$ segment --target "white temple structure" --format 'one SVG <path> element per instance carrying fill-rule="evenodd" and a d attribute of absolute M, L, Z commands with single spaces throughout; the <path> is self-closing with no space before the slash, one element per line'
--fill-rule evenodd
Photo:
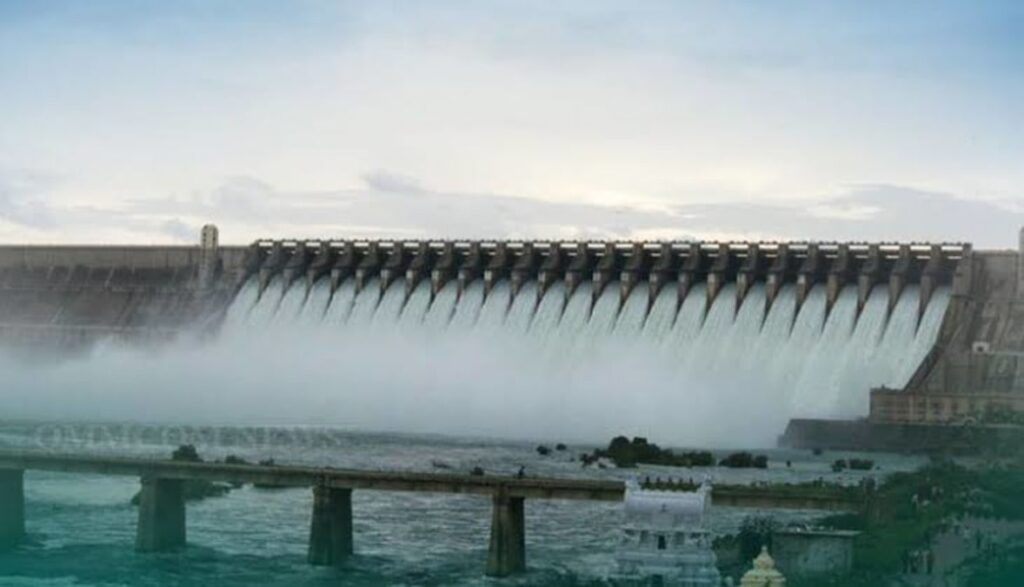
<path fill-rule="evenodd" d="M 762 546 L 762 550 L 758 557 L 753 561 L 753 568 L 744 575 L 740 583 L 740 587 L 786 587 L 786 579 L 775 567 L 775 562 L 769 554 L 766 546 Z"/>
<path fill-rule="evenodd" d="M 624 580 L 650 582 L 665 586 L 690 587 L 717 587 L 722 584 L 712 546 L 712 538 L 705 522 L 711 503 L 711 485 L 707 479 L 695 492 L 644 490 L 634 479 L 626 483 L 625 503 L 625 519 L 622 539 L 616 556 L 619 578 Z"/>

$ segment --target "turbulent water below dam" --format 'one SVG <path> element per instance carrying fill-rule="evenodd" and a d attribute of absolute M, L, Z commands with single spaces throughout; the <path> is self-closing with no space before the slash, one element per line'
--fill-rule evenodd
<path fill-rule="evenodd" d="M 472 282 L 460 296 L 451 282 L 432 297 L 429 282 L 421 282 L 407 298 L 405 281 L 398 279 L 382 293 L 379 281 L 371 280 L 357 293 L 354 281 L 344 281 L 333 294 L 324 279 L 308 289 L 301 279 L 286 288 L 273 279 L 261 294 L 255 278 L 243 286 L 227 310 L 221 329 L 213 336 L 185 336 L 169 346 L 139 348 L 112 343 L 98 346 L 87 356 L 38 367 L 9 361 L 4 365 L 9 391 L 0 397 L 1 413 L 16 418 L 292 425 L 312 424 L 415 433 L 448 433 L 510 438 L 563 438 L 598 442 L 620 433 L 642 435 L 677 445 L 721 447 L 771 447 L 791 417 L 859 417 L 866 414 L 870 387 L 903 387 L 934 343 L 949 300 L 949 288 L 939 288 L 921 313 L 918 286 L 908 285 L 890 313 L 888 288 L 876 286 L 858 313 L 856 286 L 845 286 L 829 311 L 823 286 L 813 287 L 798 311 L 795 285 L 784 285 L 767 311 L 765 286 L 754 284 L 738 306 L 734 283 L 725 285 L 708 308 L 705 286 L 698 283 L 679 304 L 675 287 L 665 287 L 651 304 L 647 283 L 640 283 L 621 305 L 619 284 L 612 281 L 595 301 L 591 283 L 585 281 L 568 297 L 563 283 L 555 283 L 539 298 L 536 282 L 527 282 L 514 297 L 509 282 L 500 280 L 486 297 L 482 282 Z"/>
<path fill-rule="evenodd" d="M 332 294 L 324 282 L 308 290 L 301 281 L 287 288 L 273 280 L 261 294 L 255 279 L 243 288 L 227 313 L 223 336 L 249 339 L 304 331 L 322 335 L 342 331 L 347 344 L 333 350 L 369 358 L 366 370 L 385 368 L 387 376 L 402 373 L 410 395 L 433 394 L 439 402 L 455 399 L 542 421 L 547 414 L 590 437 L 607 435 L 618 427 L 686 443 L 753 445 L 768 443 L 791 416 L 854 417 L 866 414 L 870 387 L 903 387 L 934 343 L 949 300 L 949 288 L 939 288 L 922 314 L 918 286 L 907 286 L 890 314 L 888 288 L 877 286 L 858 315 L 856 287 L 845 287 L 829 312 L 823 287 L 813 288 L 798 310 L 795 285 L 784 286 L 768 310 L 764 285 L 754 285 L 738 306 L 734 283 L 723 287 L 709 308 L 704 284 L 694 287 L 680 305 L 675 287 L 665 287 L 651 304 L 647 284 L 641 283 L 622 303 L 618 283 L 611 282 L 594 301 L 591 283 L 584 282 L 568 297 L 563 283 L 557 283 L 539 297 L 536 282 L 527 282 L 514 297 L 509 282 L 499 282 L 485 298 L 483 283 L 472 283 L 459 297 L 454 283 L 432 296 L 429 282 L 420 283 L 408 297 L 401 279 L 381 293 L 379 281 L 371 280 L 358 294 L 354 282 L 345 282 Z M 735 435 L 731 440 L 701 424 L 710 420 Z M 586 405 L 605 404 L 613 413 L 612 419 Z M 552 432 L 551 428 L 526 426 L 526 433 Z M 352 384 L 348 375 L 338 373 L 338 386 Z M 468 418 L 493 418 L 453 408 Z M 463 393 L 445 393 L 443 386 L 459 387 Z M 508 405 L 493 405 L 491 395 Z M 366 345 L 380 345 L 371 354 Z"/>
<path fill-rule="evenodd" d="M 253 460 L 274 457 L 278 462 L 406 470 L 431 470 L 439 464 L 461 472 L 480 465 L 491 474 L 511 475 L 522 465 L 532 475 L 624 478 L 626 471 L 583 469 L 568 454 L 590 450 L 617 434 L 642 435 L 665 446 L 725 448 L 770 447 L 791 416 L 852 417 L 865 414 L 870 386 L 903 386 L 933 344 L 950 297 L 947 289 L 938 289 L 922 313 L 917 286 L 907 286 L 890 314 L 887 288 L 876 287 L 859 313 L 855 287 L 845 287 L 829 312 L 823 288 L 815 287 L 797 311 L 795 286 L 784 286 L 767 312 L 765 287 L 756 284 L 738 306 L 735 285 L 726 285 L 708 308 L 705 286 L 697 285 L 678 306 L 675 288 L 663 289 L 648 309 L 649 290 L 641 283 L 620 306 L 620 285 L 612 282 L 595 301 L 589 282 L 567 295 L 563 284 L 555 284 L 539 298 L 536 283 L 527 283 L 513 298 L 509 283 L 499 282 L 486 297 L 481 283 L 472 283 L 459 297 L 452 283 L 432 297 L 427 281 L 418 285 L 407 299 L 402 279 L 383 292 L 373 279 L 359 292 L 347 281 L 332 294 L 324 282 L 308 291 L 301 280 L 287 288 L 273 280 L 261 294 L 254 280 L 241 287 L 216 336 L 186 336 L 170 346 L 142 348 L 109 343 L 77 359 L 26 365 L 4 358 L 6 392 L 0 396 L 1 418 L 31 421 L 178 422 L 190 425 L 157 436 L 94 425 L 0 424 L 0 446 L 163 456 L 181 442 L 195 442 L 209 459 L 234 454 Z M 144 557 L 133 553 L 136 510 L 128 503 L 139 484 L 136 479 L 29 472 L 25 478 L 30 545 L 0 557 L 0 584 L 22 587 L 153 585 L 474 585 L 495 583 L 483 577 L 491 503 L 471 496 L 357 492 L 354 500 L 357 556 L 346 570 L 311 568 L 305 561 L 311 501 L 310 491 L 243 489 L 189 507 L 189 548 L 179 554 Z M 618 504 L 530 501 L 526 514 L 529 574 L 501 584 L 547 585 L 602 584 L 612 569 L 621 518 Z M 828 463 L 844 455 L 770 450 L 771 466 L 765 471 L 640 468 L 639 475 L 700 477 L 706 473 L 723 482 L 806 481 L 822 477 L 857 482 L 859 473 L 831 474 Z M 221 423 L 301 431 L 285 435 L 286 443 L 244 433 L 245 442 L 228 442 L 192 427 Z M 749 511 L 724 509 L 715 509 L 711 523 L 717 533 L 732 532 Z M 875 454 L 882 474 L 915 466 L 916 460 Z M 541 458 L 535 445 L 567 441 L 570 451 Z M 331 426 L 331 443 L 309 442 L 310 425 Z M 781 512 L 782 519 L 807 519 L 808 513 Z"/>

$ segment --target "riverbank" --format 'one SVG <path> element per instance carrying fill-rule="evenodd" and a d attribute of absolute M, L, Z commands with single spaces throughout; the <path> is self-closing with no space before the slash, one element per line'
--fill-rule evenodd
<path fill-rule="evenodd" d="M 997 462 L 967 467 L 948 460 L 937 460 L 915 471 L 895 473 L 880 484 L 862 513 L 830 516 L 818 522 L 821 527 L 838 530 L 853 530 L 861 533 L 854 539 L 854 568 L 848 577 L 791 578 L 790 586 L 873 587 L 898 584 L 897 579 L 914 584 L 963 585 L 973 587 L 1000 587 L 1016 583 L 999 582 L 1009 577 L 1024 578 L 1024 563 L 1020 541 L 1024 536 L 1024 500 L 1020 498 L 1024 480 L 1024 462 L 1016 458 Z"/>

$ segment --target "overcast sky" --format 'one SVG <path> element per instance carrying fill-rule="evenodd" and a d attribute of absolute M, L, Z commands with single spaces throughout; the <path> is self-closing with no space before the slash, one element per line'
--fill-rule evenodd
<path fill-rule="evenodd" d="M 1024 218 L 1024 3 L 1011 1 L 683 2 L 581 0 L 310 2 L 223 1 L 1 0 L 0 5 L 0 242 L 192 242 L 205 221 L 219 224 L 225 242 L 244 243 L 258 237 L 370 236 L 970 240 L 982 247 L 1012 247 Z"/>

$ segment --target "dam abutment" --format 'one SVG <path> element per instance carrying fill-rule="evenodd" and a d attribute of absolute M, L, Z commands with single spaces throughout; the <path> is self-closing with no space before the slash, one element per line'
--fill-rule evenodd
<path fill-rule="evenodd" d="M 167 340 L 186 329 L 208 329 L 216 326 L 218 314 L 224 310 L 247 275 L 245 267 L 250 253 L 247 247 L 221 247 L 210 243 L 199 246 L 0 246 L 0 328 L 5 346 L 14 351 L 63 351 L 83 348 L 100 339 L 126 339 L 134 342 Z"/>

